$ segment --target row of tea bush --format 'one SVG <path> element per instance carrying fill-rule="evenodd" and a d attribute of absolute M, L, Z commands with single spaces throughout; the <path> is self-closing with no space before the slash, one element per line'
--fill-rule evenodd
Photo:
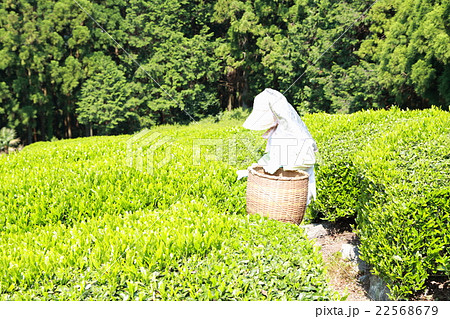
<path fill-rule="evenodd" d="M 424 288 L 430 275 L 448 277 L 450 273 L 450 167 L 450 113 L 435 108 L 422 111 L 402 111 L 395 108 L 389 111 L 369 111 L 346 115 L 333 115 L 319 114 L 308 116 L 306 120 L 320 147 L 320 162 L 317 168 L 318 200 L 311 206 L 310 217 L 326 219 L 332 221 L 355 218 L 360 239 L 362 258 L 372 266 L 374 273 L 380 275 L 386 282 L 392 298 L 403 299 Z"/>
<path fill-rule="evenodd" d="M 32 144 L 19 153 L 0 156 L 0 300 L 334 300 L 342 298 L 328 287 L 321 255 L 298 227 L 245 214 L 245 181 L 236 181 L 235 166 L 244 159 L 250 164 L 259 153 L 258 146 L 245 154 L 247 141 L 254 137 L 238 126 L 239 119 L 219 122 L 212 120 L 187 126 L 158 127 L 136 136 L 99 137 Z M 221 157 L 218 151 L 222 146 L 226 154 Z"/>

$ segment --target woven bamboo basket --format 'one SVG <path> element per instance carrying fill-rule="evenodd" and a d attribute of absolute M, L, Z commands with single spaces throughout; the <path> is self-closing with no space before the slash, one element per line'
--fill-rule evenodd
<path fill-rule="evenodd" d="M 306 172 L 300 171 L 286 171 L 281 168 L 276 171 L 273 175 L 265 173 L 264 168 L 257 166 L 249 169 L 246 197 L 247 205 L 247 212 L 250 214 L 257 214 L 277 220 L 296 224 L 300 224 L 303 218 L 306 207 L 308 191 L 308 182 L 309 176 Z"/>

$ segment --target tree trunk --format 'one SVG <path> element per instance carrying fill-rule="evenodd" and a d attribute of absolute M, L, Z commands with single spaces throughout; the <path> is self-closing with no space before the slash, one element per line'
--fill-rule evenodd
<path fill-rule="evenodd" d="M 68 126 L 67 119 L 68 121 L 67 117 L 67 113 L 64 112 L 63 119 L 63 136 L 64 138 L 68 138 L 68 133 L 67 128 Z"/>
<path fill-rule="evenodd" d="M 227 110 L 229 111 L 235 108 L 240 107 L 246 107 L 252 101 L 248 101 L 248 93 L 249 89 L 246 75 L 246 71 L 241 68 L 235 69 L 230 69 L 226 76 L 226 93 L 228 97 L 227 102 Z"/>
<path fill-rule="evenodd" d="M 65 124 L 66 134 L 67 138 L 72 138 L 72 130 L 71 113 L 71 109 L 72 101 L 68 95 L 67 94 L 68 98 L 66 111 L 65 120 L 66 126 Z"/>
<path fill-rule="evenodd" d="M 47 141 L 47 136 L 46 132 L 47 130 L 46 123 L 46 119 L 45 112 L 44 112 L 39 115 L 41 136 L 41 140 L 46 141 Z M 43 108 L 41 104 L 40 106 L 41 110 Z"/>
<path fill-rule="evenodd" d="M 230 68 L 230 69 L 227 74 L 228 102 L 227 106 L 227 110 L 230 111 L 235 107 L 236 95 L 238 91 L 237 77 L 237 73 L 236 69 Z"/>
<path fill-rule="evenodd" d="M 67 113 L 64 121 L 65 123 L 66 130 L 66 134 L 65 134 L 68 139 L 72 138 L 72 127 L 70 113 Z"/>
<path fill-rule="evenodd" d="M 92 123 L 88 123 L 90 124 L 86 125 L 86 136 L 91 136 L 93 135 L 92 128 Z"/>
<path fill-rule="evenodd" d="M 32 132 L 31 123 L 28 123 L 27 126 L 27 143 L 30 144 L 32 143 Z"/>
<path fill-rule="evenodd" d="M 241 92 L 242 99 L 241 106 L 245 108 L 248 107 L 247 101 L 248 97 L 248 92 L 249 90 L 248 83 L 245 70 L 244 72 L 243 70 L 242 81 L 242 94 Z"/>
<path fill-rule="evenodd" d="M 36 127 L 34 127 L 32 128 L 33 134 L 33 142 L 37 142 L 38 140 L 37 132 Z"/>
<path fill-rule="evenodd" d="M 229 92 L 228 99 L 227 110 L 230 111 L 233 109 L 234 99 L 234 94 L 231 92 Z"/>

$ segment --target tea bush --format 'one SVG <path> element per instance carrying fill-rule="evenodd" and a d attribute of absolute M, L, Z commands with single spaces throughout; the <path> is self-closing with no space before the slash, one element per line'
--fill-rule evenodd
<path fill-rule="evenodd" d="M 427 278 L 431 275 L 449 276 L 450 241 L 449 232 L 450 204 L 448 194 L 448 182 L 450 178 L 450 113 L 436 109 L 420 111 L 402 111 L 395 109 L 388 111 L 369 111 L 346 115 L 312 115 L 307 118 L 310 129 L 318 143 L 321 154 L 320 163 L 317 167 L 318 200 L 310 207 L 310 216 L 334 221 L 341 218 L 356 218 L 361 244 L 362 257 L 373 266 L 373 271 L 384 279 L 390 289 L 392 298 L 403 299 L 424 287 Z"/>
<path fill-rule="evenodd" d="M 0 299 L 7 300 L 324 300 L 340 299 L 327 287 L 321 257 L 298 227 L 245 215 L 245 181 L 236 181 L 235 170 L 246 168 L 263 154 L 265 144 L 260 132 L 249 132 L 240 126 L 249 112 L 237 111 L 223 114 L 188 126 L 161 126 L 147 132 L 149 143 L 130 148 L 130 136 L 99 137 L 32 144 L 19 153 L 0 156 Z M 308 208 L 309 217 L 333 220 L 355 218 L 360 239 L 362 256 L 386 282 L 394 299 L 403 299 L 423 288 L 429 275 L 450 276 L 450 192 L 448 185 L 450 174 L 450 113 L 435 109 L 420 111 L 401 111 L 395 108 L 388 111 L 367 111 L 346 115 L 312 114 L 303 117 L 319 148 L 317 170 L 318 199 Z M 132 156 L 141 147 L 145 156 L 140 170 L 138 158 Z"/>
<path fill-rule="evenodd" d="M 32 144 L 19 153 L 0 157 L 0 300 L 334 300 L 342 298 L 327 287 L 323 263 L 319 252 L 298 227 L 245 214 L 245 181 L 236 181 L 236 166 L 247 166 L 259 156 L 264 142 L 238 125 L 242 121 L 225 117 L 219 124 L 213 119 L 188 126 L 164 126 L 153 129 L 145 136 L 150 140 L 142 145 L 144 155 L 142 168 L 128 136 L 99 137 Z M 150 156 L 151 147 L 166 138 L 168 143 L 162 143 Z M 196 148 L 201 150 L 196 158 Z M 223 157 L 216 150 L 222 149 Z"/>

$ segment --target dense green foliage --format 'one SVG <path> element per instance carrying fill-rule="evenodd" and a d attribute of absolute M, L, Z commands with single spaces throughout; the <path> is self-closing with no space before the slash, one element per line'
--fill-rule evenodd
<path fill-rule="evenodd" d="M 230 300 L 295 299 L 312 300 L 337 298 L 324 285 L 323 265 L 312 245 L 297 227 L 245 215 L 245 181 L 236 181 L 235 170 L 245 168 L 260 157 L 265 143 L 258 132 L 248 132 L 240 126 L 248 112 L 234 111 L 187 126 L 163 126 L 149 131 L 152 152 L 143 168 L 151 166 L 151 174 L 139 169 L 127 136 L 92 138 L 33 144 L 19 153 L 0 156 L 0 236 L 0 290 L 2 299 L 81 299 Z M 360 239 L 362 256 L 387 283 L 393 298 L 405 298 L 423 288 L 430 275 L 450 276 L 450 191 L 447 184 L 450 176 L 450 113 L 435 109 L 421 111 L 366 111 L 348 115 L 313 114 L 303 117 L 319 147 L 317 174 L 318 198 L 309 208 L 309 216 L 328 219 L 355 218 Z"/>
<path fill-rule="evenodd" d="M 162 0 L 110 0 L 106 1 L 70 0 L 5 0 L 0 3 L 0 127 L 6 126 L 15 129 L 22 140 L 28 142 L 94 134 L 115 134 L 134 131 L 157 124 L 184 123 L 239 106 L 250 106 L 254 96 L 267 86 L 284 92 L 301 113 L 320 111 L 346 113 L 364 109 L 389 107 L 393 102 L 403 107 L 423 108 L 432 105 L 450 105 L 449 34 L 449 0 L 374 1 L 370 0 L 345 1 L 335 0 L 218 0 L 214 1 Z M 115 42 L 92 21 L 87 12 L 114 38 Z"/>
<path fill-rule="evenodd" d="M 373 266 L 373 270 L 387 282 L 393 297 L 403 298 L 424 287 L 426 279 L 431 275 L 450 276 L 450 190 L 448 186 L 450 175 L 450 113 L 435 109 L 403 112 L 396 109 L 390 111 L 360 112 L 350 115 L 314 115 L 308 123 L 311 131 L 318 142 L 321 153 L 321 162 L 317 169 L 318 200 L 312 206 L 311 215 L 334 221 L 346 217 L 356 218 L 363 258 Z"/>
<path fill-rule="evenodd" d="M 4 150 L 7 154 L 10 146 L 14 146 L 20 142 L 20 140 L 16 138 L 16 133 L 14 129 L 6 128 L 8 127 L 4 127 L 0 129 L 0 152 Z"/>
<path fill-rule="evenodd" d="M 377 77 L 382 87 L 388 89 L 395 98 L 397 104 L 421 109 L 424 105 L 450 105 L 450 69 L 449 65 L 450 57 L 450 0 L 444 0 L 395 0 L 393 1 L 386 1 L 383 5 L 375 6 L 371 14 L 371 36 L 361 44 L 360 56 L 369 57 L 377 64 L 372 66 L 377 72 Z"/>
<path fill-rule="evenodd" d="M 327 287 L 320 253 L 297 226 L 245 215 L 245 181 L 236 181 L 235 170 L 238 165 L 247 166 L 260 155 L 257 149 L 248 149 L 242 140 L 255 138 L 238 125 L 242 122 L 224 117 L 222 123 L 215 124 L 213 119 L 188 126 L 162 126 L 151 131 L 158 139 L 151 139 L 150 147 L 170 136 L 170 142 L 164 143 L 154 152 L 152 174 L 136 165 L 138 159 L 129 144 L 130 136 L 98 137 L 31 144 L 19 153 L 0 155 L 0 267 L 0 299 L 5 300 L 332 300 L 341 298 Z M 203 145 L 198 164 L 193 160 L 193 145 L 199 138 L 223 142 L 224 154 L 231 154 L 230 149 L 240 150 L 235 155 L 208 162 L 207 158 L 215 154 L 214 149 Z M 170 150 L 171 157 L 165 162 L 166 150 Z"/>
<path fill-rule="evenodd" d="M 89 135 L 93 135 L 92 132 L 95 129 L 100 135 L 119 133 L 124 133 L 129 129 L 127 124 L 133 123 L 131 118 L 137 116 L 132 110 L 132 106 L 129 98 L 131 93 L 131 89 L 124 76 L 123 72 L 117 69 L 114 62 L 110 61 L 108 64 L 100 66 L 104 71 L 95 74 L 87 80 L 83 84 L 77 110 L 79 122 L 87 126 L 90 130 Z"/>

